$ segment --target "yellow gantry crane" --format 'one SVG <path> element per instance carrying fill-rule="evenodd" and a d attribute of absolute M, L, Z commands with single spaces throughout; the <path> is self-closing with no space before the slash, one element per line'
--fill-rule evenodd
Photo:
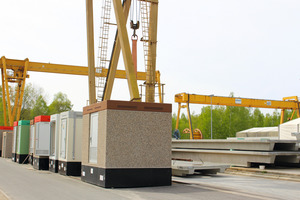
<path fill-rule="evenodd" d="M 53 73 L 75 75 L 81 75 L 88 76 L 88 67 L 67 65 L 56 64 L 36 62 L 30 62 L 29 59 L 21 60 L 12 59 L 8 59 L 3 56 L 0 61 L 1 76 L 2 82 L 2 94 L 3 108 L 4 122 L 5 126 L 9 125 L 12 126 L 14 120 L 18 121 L 20 119 L 20 115 L 21 111 L 26 78 L 30 78 L 27 72 L 33 71 L 34 72 L 40 72 Z M 12 95 L 8 84 L 17 84 L 13 107 L 12 109 L 11 99 Z M 115 78 L 126 79 L 126 72 L 123 70 L 115 70 Z M 146 72 L 137 72 L 136 80 L 146 81 Z M 100 77 L 106 77 L 109 70 L 104 70 L 100 73 L 95 73 L 95 76 Z M 160 86 L 160 72 L 156 70 L 156 84 Z M 159 89 L 160 102 L 162 102 L 162 98 L 161 89 Z M 8 114 L 8 120 L 6 119 Z M 9 121 L 9 123 L 6 122 Z"/>
<path fill-rule="evenodd" d="M 300 117 L 300 113 L 299 106 L 300 103 L 297 96 L 288 97 L 284 97 L 282 101 L 276 100 L 253 99 L 249 98 L 231 97 L 227 97 L 208 95 L 189 94 L 185 93 L 175 94 L 175 102 L 178 103 L 178 111 L 176 125 L 175 129 L 178 129 L 181 108 L 188 108 L 188 116 L 190 133 L 193 133 L 189 107 L 189 103 L 196 104 L 204 104 L 215 105 L 232 106 L 247 107 L 262 108 L 281 109 L 281 118 L 280 123 L 282 124 L 284 121 L 284 116 L 285 110 L 290 109 L 288 110 L 293 110 L 292 115 L 289 119 L 292 119 L 296 112 L 298 118 Z M 190 139 L 193 139 L 193 134 L 190 134 Z"/>
<path fill-rule="evenodd" d="M 124 63 L 131 101 L 140 101 L 141 99 L 139 94 L 136 73 L 134 67 L 134 63 L 130 46 L 127 28 L 126 25 L 130 8 L 133 0 L 105 0 L 104 3 L 112 3 L 115 15 L 117 30 L 110 61 L 104 90 L 102 100 L 109 100 L 110 98 L 121 50 L 123 57 Z M 158 6 L 158 0 L 139 0 L 140 4 L 140 8 L 142 15 L 142 27 L 144 27 L 142 41 L 147 50 L 144 51 L 146 70 L 146 79 L 145 83 L 146 87 L 146 102 L 155 102 L 156 71 L 156 60 L 157 38 L 157 28 Z M 89 78 L 89 100 L 90 104 L 96 103 L 95 78 L 94 45 L 93 14 L 93 0 L 86 0 L 87 37 L 88 56 Z M 103 15 L 104 18 L 108 17 L 110 15 Z"/>

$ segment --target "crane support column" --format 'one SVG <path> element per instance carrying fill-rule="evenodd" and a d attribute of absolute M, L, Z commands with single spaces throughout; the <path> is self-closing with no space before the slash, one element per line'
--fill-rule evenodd
<path fill-rule="evenodd" d="M 3 109 L 4 121 L 4 125 L 7 126 L 7 120 L 6 107 L 6 103 L 5 92 L 5 88 L 4 73 L 4 69 L 1 69 L 2 86 L 2 93 Z"/>
<path fill-rule="evenodd" d="M 119 59 L 121 48 L 120 44 L 119 33 L 117 29 L 116 33 L 113 50 L 112 53 L 111 60 L 107 75 L 107 79 L 104 93 L 103 100 L 110 100 L 113 86 L 115 77 L 116 75 L 117 67 Z M 123 11 L 125 19 L 125 21 L 127 21 L 129 13 L 131 2 L 130 0 L 125 0 L 123 6 Z"/>
<path fill-rule="evenodd" d="M 128 35 L 126 27 L 126 22 L 124 14 L 122 9 L 122 5 L 120 0 L 113 0 L 113 2 L 115 14 L 119 36 L 120 44 L 122 51 L 123 59 L 124 61 L 126 74 L 128 83 L 131 101 L 140 101 L 140 99 L 137 82 L 136 75 L 134 70 L 134 66 L 132 58 L 128 36 Z"/>
<path fill-rule="evenodd" d="M 156 58 L 157 38 L 157 28 L 158 8 L 158 2 L 154 1 L 152 1 L 150 5 L 150 11 L 149 30 L 149 37 L 150 55 L 148 56 L 152 57 L 147 59 L 152 63 L 147 67 L 146 85 L 146 102 L 155 102 L 155 80 L 156 62 Z"/>
<path fill-rule="evenodd" d="M 89 92 L 89 103 L 90 105 L 96 103 L 95 81 L 95 69 L 94 50 L 94 39 L 93 20 L 93 0 L 86 0 L 86 16 L 87 32 L 87 36 L 88 64 L 88 72 Z"/>

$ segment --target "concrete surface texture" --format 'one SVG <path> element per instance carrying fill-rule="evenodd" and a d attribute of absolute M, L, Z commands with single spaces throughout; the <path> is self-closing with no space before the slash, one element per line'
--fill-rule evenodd
<path fill-rule="evenodd" d="M 202 176 L 198 176 L 186 178 L 173 178 L 174 182 L 172 186 L 122 189 L 106 189 L 82 182 L 77 178 L 62 176 L 45 171 L 41 171 L 33 170 L 30 165 L 19 165 L 7 159 L 0 158 L 0 198 L 6 199 L 23 200 L 46 200 L 53 199 L 76 200 L 88 199 L 91 200 L 107 199 L 116 200 L 128 199 L 137 200 L 178 200 L 187 199 L 191 200 L 196 199 L 205 199 L 216 200 L 220 199 L 227 200 L 233 200 L 268 199 L 298 199 L 300 194 L 298 182 L 274 180 L 228 175 Z"/>
<path fill-rule="evenodd" d="M 249 140 L 231 140 L 233 139 L 228 140 L 224 139 L 218 140 L 177 140 L 173 139 L 172 142 L 172 149 L 176 148 L 199 149 L 213 149 L 226 150 L 224 149 L 231 150 L 243 150 L 266 151 L 271 151 L 275 150 L 288 151 L 294 151 L 298 150 L 297 143 L 295 140 L 255 140 L 257 139 Z"/>
<path fill-rule="evenodd" d="M 254 127 L 256 128 L 251 128 L 246 130 L 240 131 L 236 133 L 236 137 L 278 137 L 278 127 Z"/>

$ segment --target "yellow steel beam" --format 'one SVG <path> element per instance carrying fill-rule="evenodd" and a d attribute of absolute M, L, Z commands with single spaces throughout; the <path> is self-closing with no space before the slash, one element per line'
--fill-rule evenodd
<path fill-rule="evenodd" d="M 112 54 L 112 58 L 110 64 L 107 80 L 104 93 L 103 100 L 110 100 L 113 86 L 114 82 L 114 80 L 116 77 L 117 67 L 119 59 L 121 49 L 119 36 L 119 32 L 117 31 L 116 33 L 115 42 Z M 131 2 L 132 1 L 125 1 L 123 7 L 123 11 L 125 19 L 125 21 L 127 21 L 129 13 Z M 138 73 L 137 79 L 139 79 L 140 74 Z"/>
<path fill-rule="evenodd" d="M 22 107 L 24 92 L 26 79 L 27 70 L 29 65 L 29 59 L 27 59 L 29 58 L 25 59 L 25 67 L 23 73 L 23 80 L 21 81 L 20 94 L 18 106 L 17 110 L 18 108 L 17 116 L 16 120 L 18 121 L 20 120 L 20 116 Z"/>
<path fill-rule="evenodd" d="M 4 70 L 2 67 L 1 71 L 2 85 L 2 95 L 3 109 L 4 121 L 4 125 L 7 126 L 7 118 L 6 109 L 6 105 L 5 90 L 5 85 L 4 78 L 5 80 L 4 75 Z"/>
<path fill-rule="evenodd" d="M 155 80 L 156 62 L 156 58 L 157 38 L 157 28 L 158 8 L 158 3 L 155 3 L 151 2 L 150 5 L 150 11 L 149 30 L 149 40 L 150 54 L 148 55 L 148 59 L 150 63 L 151 64 L 147 66 L 146 95 L 146 102 L 154 102 L 155 100 Z"/>
<path fill-rule="evenodd" d="M 4 78 L 5 89 L 6 91 L 2 98 L 5 99 L 5 93 L 6 95 L 7 101 L 8 111 L 9 125 L 12 126 L 13 126 L 13 120 L 11 110 L 11 105 L 9 91 L 7 76 L 6 69 L 7 69 L 6 66 L 6 58 L 3 56 L 1 59 L 3 66 Z M 4 87 L 3 85 L 2 87 Z"/>
<path fill-rule="evenodd" d="M 274 100 L 252 99 L 248 98 L 230 97 L 212 96 L 202 95 L 190 94 L 190 95 L 189 103 L 200 104 L 207 104 L 218 105 L 231 106 L 250 107 L 263 108 L 284 109 L 298 109 L 299 107 L 299 102 L 297 101 L 284 101 Z M 180 103 L 184 103 L 188 102 L 188 94 L 184 93 L 180 93 L 182 94 L 176 94 L 175 97 L 175 102 Z"/>
<path fill-rule="evenodd" d="M 88 74 L 88 67 L 69 65 L 56 64 L 48 63 L 34 62 L 30 62 L 27 71 L 37 72 L 54 73 L 61 74 L 78 75 L 82 75 L 87 76 Z M 6 59 L 6 69 L 19 70 L 24 70 L 25 65 L 24 64 L 24 60 L 8 59 Z M 126 71 L 124 70 L 116 70 L 115 78 L 124 79 L 126 79 Z M 144 72 L 138 72 L 137 76 L 137 80 L 146 80 L 146 73 Z M 106 69 L 102 69 L 104 70 L 100 73 L 96 73 L 94 74 L 98 77 L 106 77 L 108 72 L 108 70 Z M 0 60 L 0 68 L 3 69 L 3 62 L 4 61 Z"/>
<path fill-rule="evenodd" d="M 87 34 L 87 47 L 88 53 L 87 51 L 88 57 L 88 68 L 89 68 L 88 72 L 89 92 L 89 104 L 93 104 L 96 103 L 96 99 L 95 80 L 95 71 L 94 44 L 94 39 L 93 20 L 93 0 L 86 0 L 86 14 Z"/>
<path fill-rule="evenodd" d="M 119 35 L 118 37 L 120 41 L 120 45 L 122 50 L 123 59 L 124 61 L 126 74 L 129 88 L 130 96 L 132 101 L 140 101 L 140 99 L 137 82 L 134 66 L 131 53 L 130 46 L 128 38 L 128 33 L 127 33 L 125 17 L 122 9 L 122 5 L 120 0 L 113 0 L 113 5 L 115 13 Z"/>

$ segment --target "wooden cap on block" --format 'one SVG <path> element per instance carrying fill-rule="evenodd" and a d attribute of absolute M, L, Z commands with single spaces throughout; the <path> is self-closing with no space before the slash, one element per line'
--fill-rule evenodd
<path fill-rule="evenodd" d="M 124 101 L 106 100 L 108 101 L 104 101 L 87 106 L 83 108 L 83 115 L 109 109 L 116 110 L 121 110 L 140 111 L 161 112 L 172 112 L 172 105 L 170 104 L 152 103 L 140 102 Z"/>
<path fill-rule="evenodd" d="M 34 118 L 34 123 L 41 122 L 50 122 L 50 116 L 41 115 Z"/>
<path fill-rule="evenodd" d="M 34 124 L 34 120 L 30 120 L 30 125 L 33 125 Z"/>
<path fill-rule="evenodd" d="M 0 126 L 0 130 L 13 130 L 13 126 Z"/>

